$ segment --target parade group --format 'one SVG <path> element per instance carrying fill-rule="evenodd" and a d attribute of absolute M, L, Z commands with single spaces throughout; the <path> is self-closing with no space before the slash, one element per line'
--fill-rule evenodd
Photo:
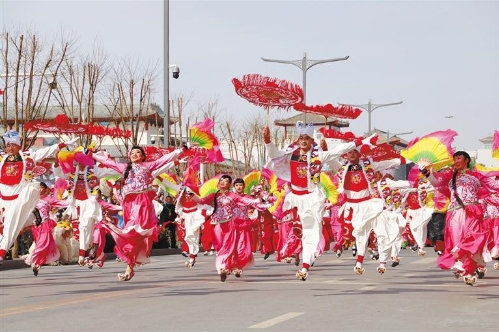
<path fill-rule="evenodd" d="M 59 224 L 74 229 L 79 241 L 78 264 L 83 267 L 104 267 L 106 235 L 110 235 L 115 243 L 113 250 L 118 260 L 126 264 L 125 272 L 117 274 L 120 281 L 130 281 L 134 276 L 138 265 L 148 264 L 152 248 L 166 223 L 175 224 L 177 238 L 171 246 L 181 243 L 187 269 L 194 268 L 201 245 L 205 254 L 214 252 L 216 273 L 223 283 L 230 274 L 238 277 L 253 265 L 258 251 L 266 259 L 273 256 L 279 262 L 297 264 L 296 279 L 305 281 L 318 258 L 330 249 L 339 258 L 346 248 L 357 258 L 352 273 L 364 275 L 364 258 L 378 260 L 377 273 L 385 274 L 388 266 L 395 267 L 400 264 L 399 254 L 402 248 L 410 248 L 423 257 L 427 246 L 438 252 L 437 264 L 441 269 L 452 270 L 455 277 L 463 279 L 466 284 L 472 285 L 485 276 L 487 264 L 498 270 L 499 244 L 499 171 L 483 171 L 475 167 L 469 154 L 463 151 L 452 152 L 449 165 L 418 162 L 409 170 L 407 180 L 394 180 L 394 172 L 398 167 L 416 161 L 404 158 L 402 154 L 391 158 L 378 160 L 366 157 L 362 152 L 376 145 L 377 136 L 362 137 L 328 146 L 324 140 L 314 141 L 314 125 L 297 122 L 297 140 L 282 151 L 272 142 L 269 128 L 265 127 L 262 132 L 268 158 L 267 164 L 260 170 L 252 171 L 260 177 L 251 183 L 246 177 L 233 178 L 228 174 L 216 175 L 216 188 L 207 191 L 200 182 L 190 144 L 150 159 L 142 146 L 133 146 L 128 153 L 129 162 L 117 162 L 106 151 L 98 151 L 91 145 L 85 147 L 77 145 L 77 138 L 34 151 L 21 149 L 20 134 L 12 130 L 3 135 L 5 149 L 0 153 L 0 265 L 22 231 L 31 227 L 34 245 L 25 259 L 36 277 L 41 267 L 59 261 L 61 253 L 54 239 L 54 230 Z M 180 163 L 188 165 L 173 194 L 164 192 L 153 186 L 153 180 Z M 173 201 L 176 220 L 160 223 L 156 199 L 160 194 Z M 50 157 L 54 159 L 52 170 L 55 179 L 53 183 L 42 182 L 33 172 L 36 163 Z M 117 179 L 109 197 L 104 197 L 101 187 L 102 179 L 110 176 Z"/>

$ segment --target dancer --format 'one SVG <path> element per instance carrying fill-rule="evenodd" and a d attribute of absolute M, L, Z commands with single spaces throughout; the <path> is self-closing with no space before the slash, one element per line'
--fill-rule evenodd
<path fill-rule="evenodd" d="M 40 194 L 40 199 L 36 206 L 38 212 L 40 217 L 35 219 L 31 228 L 35 246 L 34 251 L 25 258 L 25 263 L 31 266 L 34 275 L 38 276 L 40 268 L 45 264 L 49 264 L 57 262 L 59 260 L 60 254 L 57 244 L 53 236 L 52 231 L 57 224 L 50 216 L 51 207 L 61 207 L 64 205 L 50 195 L 50 188 L 42 181 L 39 186 Z"/>
<path fill-rule="evenodd" d="M 423 256 L 427 253 L 424 250 L 427 237 L 427 225 L 431 218 L 435 208 L 430 207 L 429 204 L 433 196 L 434 187 L 429 182 L 426 177 L 421 176 L 416 179 L 409 179 L 409 181 L 413 182 L 413 189 L 406 195 L 405 202 L 407 208 L 406 219 L 409 224 L 410 230 L 415 241 L 414 251 L 418 251 L 418 256 Z"/>
<path fill-rule="evenodd" d="M 486 241 L 485 253 L 491 261 L 492 259 L 499 260 L 499 195 L 493 194 L 486 197 L 481 200 L 483 206 L 484 214 L 484 222 L 488 230 L 488 235 Z M 494 265 L 494 270 L 499 270 L 499 263 L 496 262 Z M 485 267 L 479 268 L 478 267 L 479 273 L 485 273 Z M 499 183 L 499 176 L 495 176 L 495 181 Z"/>
<path fill-rule="evenodd" d="M 373 227 L 373 222 L 383 210 L 383 201 L 375 191 L 376 181 L 379 179 L 374 176 L 376 172 L 398 167 L 404 161 L 398 158 L 378 162 L 374 162 L 369 159 L 361 158 L 360 147 L 349 151 L 346 156 L 346 163 L 338 174 L 341 178 L 340 187 L 339 191 L 345 193 L 345 202 L 339 211 L 339 215 L 342 220 L 350 221 L 353 228 L 352 235 L 356 240 L 357 259 L 354 268 L 354 272 L 359 275 L 363 274 L 365 270 L 362 266 L 369 239 L 370 234 Z"/>
<path fill-rule="evenodd" d="M 341 157 L 347 151 L 354 149 L 357 145 L 374 143 L 375 136 L 360 141 L 339 144 L 329 151 L 324 151 L 327 145 L 323 139 L 320 146 L 313 141 L 313 122 L 306 125 L 300 121 L 297 125 L 298 140 L 291 144 L 286 151 L 280 151 L 270 140 L 270 130 L 267 126 L 263 130 L 263 136 L 270 161 L 266 167 L 274 171 L 277 176 L 283 180 L 291 183 L 291 191 L 284 197 L 283 211 L 294 210 L 302 225 L 302 235 L 301 239 L 303 248 L 302 255 L 302 268 L 296 272 L 297 279 L 304 281 L 308 278 L 308 270 L 314 261 L 320 238 L 323 207 L 325 200 L 325 194 L 318 184 L 323 163 L 331 164 Z"/>
<path fill-rule="evenodd" d="M 378 273 L 383 274 L 386 272 L 386 263 L 388 258 L 391 258 L 392 263 L 391 266 L 396 268 L 400 263 L 399 255 L 401 242 L 401 235 L 403 230 L 406 225 L 406 221 L 401 212 L 403 208 L 403 201 L 402 196 L 409 193 L 410 185 L 408 181 L 393 181 L 393 175 L 391 170 L 383 172 L 382 178 L 378 181 L 377 186 L 384 205 L 383 210 L 373 223 L 373 229 L 377 236 L 378 250 L 380 264 L 377 269 Z"/>
<path fill-rule="evenodd" d="M 471 158 L 466 151 L 456 151 L 453 156 L 453 171 L 440 172 L 434 173 L 432 169 L 422 168 L 422 172 L 436 188 L 450 197 L 450 204 L 446 215 L 445 234 L 444 238 L 445 244 L 444 252 L 438 259 L 438 266 L 442 269 L 455 269 L 454 275 L 458 278 L 462 276 L 465 283 L 472 286 L 478 281 L 474 274 L 479 264 L 483 264 L 482 254 L 486 239 L 483 222 L 484 215 L 482 207 L 479 203 L 479 191 L 481 196 L 499 192 L 499 183 L 492 178 L 470 169 Z"/>
<path fill-rule="evenodd" d="M 244 263 L 248 264 L 250 255 L 249 257 L 245 251 L 243 256 L 239 256 L 238 249 L 238 235 L 240 224 L 245 225 L 248 218 L 248 214 L 247 207 L 252 205 L 256 207 L 260 206 L 260 200 L 238 195 L 230 190 L 232 179 L 229 175 L 222 175 L 218 182 L 218 191 L 202 198 L 194 197 L 200 204 L 208 204 L 213 206 L 213 213 L 211 217 L 211 221 L 213 225 L 213 245 L 216 252 L 216 259 L 215 263 L 217 272 L 222 282 L 226 281 L 227 277 L 232 271 L 240 269 Z M 251 253 L 251 247 L 248 242 L 248 248 Z"/>
<path fill-rule="evenodd" d="M 257 211 L 258 215 L 255 221 L 258 225 L 259 232 L 258 237 L 260 241 L 260 253 L 264 255 L 264 260 L 267 260 L 271 254 L 275 252 L 273 245 L 273 238 L 274 232 L 273 228 L 274 224 L 274 219 L 271 213 L 267 209 L 265 210 Z M 251 189 L 251 196 L 255 198 L 259 198 L 263 201 L 267 201 L 269 197 L 267 192 L 263 190 L 263 186 L 260 184 Z M 245 185 L 243 181 L 242 185 L 242 190 L 244 190 Z M 237 188 L 235 189 L 237 194 Z M 238 193 L 241 195 L 243 193 Z"/>
<path fill-rule="evenodd" d="M 187 188 L 182 191 L 177 200 L 176 211 L 177 218 L 181 219 L 185 229 L 184 241 L 186 242 L 188 247 L 189 261 L 185 263 L 185 266 L 190 269 L 194 266 L 199 249 L 200 233 L 200 229 L 204 222 L 207 215 L 211 215 L 211 207 L 198 205 L 193 199 L 195 193 Z"/>
<path fill-rule="evenodd" d="M 127 264 L 126 272 L 118 274 L 118 280 L 123 281 L 128 281 L 132 279 L 135 273 L 134 268 L 137 264 L 148 264 L 153 242 L 158 239 L 158 231 L 156 214 L 152 202 L 156 194 L 153 190 L 150 190 L 150 185 L 153 180 L 152 172 L 162 168 L 170 162 L 178 159 L 185 149 L 177 149 L 153 161 L 146 161 L 146 154 L 142 147 L 133 145 L 129 152 L 129 163 L 121 163 L 111 160 L 106 152 L 102 151 L 93 154 L 93 158 L 104 166 L 111 168 L 122 174 L 123 211 L 124 225 L 123 230 L 110 223 L 104 225 L 110 232 L 116 243 L 114 250 L 119 259 Z"/>
<path fill-rule="evenodd" d="M 31 213 L 34 213 L 36 218 L 40 218 L 39 214 L 34 209 L 39 200 L 39 183 L 32 181 L 32 172 L 37 162 L 54 155 L 58 151 L 68 145 L 74 145 L 78 138 L 71 139 L 66 143 L 60 143 L 34 151 L 30 150 L 24 151 L 21 150 L 21 139 L 19 134 L 16 130 L 11 130 L 3 135 L 5 149 L 0 154 L 0 217 L 4 223 L 3 236 L 0 242 L 0 265 L 1 265 L 8 251 L 23 228 L 29 226 L 28 219 Z"/>
<path fill-rule="evenodd" d="M 84 152 L 82 146 L 74 151 L 67 153 L 67 156 L 59 154 L 55 161 L 53 169 L 54 175 L 58 178 L 65 179 L 68 183 L 67 190 L 68 194 L 66 199 L 68 206 L 64 213 L 68 217 L 70 221 L 78 224 L 79 249 L 78 266 L 89 266 L 89 252 L 94 242 L 93 237 L 95 224 L 101 220 L 103 215 L 101 207 L 95 196 L 99 187 L 101 177 L 108 175 L 116 175 L 117 173 L 109 169 L 93 167 L 94 161 L 87 153 L 91 153 L 90 151 Z"/>

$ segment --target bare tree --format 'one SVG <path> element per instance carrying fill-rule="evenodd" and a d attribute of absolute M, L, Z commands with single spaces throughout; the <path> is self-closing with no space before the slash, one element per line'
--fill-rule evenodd
<path fill-rule="evenodd" d="M 112 67 L 111 76 L 111 86 L 108 92 L 108 107 L 109 117 L 114 119 L 114 125 L 123 130 L 130 130 L 132 134 L 130 140 L 122 139 L 120 143 L 125 146 L 127 150 L 132 145 L 137 145 L 144 133 L 150 107 L 150 99 L 156 73 L 157 65 L 141 68 L 137 61 L 124 60 Z"/>
<path fill-rule="evenodd" d="M 28 121 L 45 118 L 47 111 L 52 99 L 57 102 L 53 96 L 57 86 L 55 79 L 59 72 L 62 64 L 68 55 L 72 44 L 62 39 L 60 45 L 56 46 L 54 43 L 46 49 L 33 32 L 22 33 L 19 28 L 17 32 L 4 31 L 2 35 L 3 41 L 1 50 L 4 73 L 0 73 L 3 82 L 4 92 L 2 96 L 2 112 L 1 123 L 4 130 L 13 129 L 20 131 L 23 141 L 23 148 L 29 147 L 33 142 L 27 140 L 28 133 L 20 130 L 22 124 Z"/>

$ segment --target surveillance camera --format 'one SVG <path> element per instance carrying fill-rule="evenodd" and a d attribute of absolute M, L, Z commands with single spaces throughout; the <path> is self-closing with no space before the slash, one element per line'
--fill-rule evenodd
<path fill-rule="evenodd" d="M 174 68 L 173 66 L 172 72 L 173 78 L 178 79 L 179 77 L 180 70 L 179 67 L 175 66 Z"/>

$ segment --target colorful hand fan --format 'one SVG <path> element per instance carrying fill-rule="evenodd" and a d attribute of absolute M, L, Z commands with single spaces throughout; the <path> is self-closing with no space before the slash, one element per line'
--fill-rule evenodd
<path fill-rule="evenodd" d="M 266 179 L 267 183 L 268 183 L 270 188 L 269 187 L 268 193 L 271 194 L 276 191 L 280 190 L 284 185 L 286 181 L 279 179 L 273 171 L 269 169 L 264 167 L 261 172 L 261 176 Z"/>
<path fill-rule="evenodd" d="M 416 138 L 409 143 L 406 149 L 400 151 L 400 155 L 406 159 L 423 167 L 430 166 L 435 170 L 439 170 L 446 166 L 451 166 L 453 162 L 453 152 L 451 146 L 455 136 L 457 136 L 457 132 L 449 129 L 445 131 L 439 131 L 431 133 L 420 138 Z"/>
<path fill-rule="evenodd" d="M 175 198 L 177 194 L 180 189 L 180 187 L 178 184 L 175 176 L 171 174 L 166 173 L 162 173 L 157 177 L 155 178 L 154 182 L 167 194 Z"/>
<path fill-rule="evenodd" d="M 121 177 L 120 173 L 115 175 L 107 175 L 102 177 L 101 179 L 103 179 L 108 182 L 108 184 L 112 187 L 114 187 L 118 181 Z"/>
<path fill-rule="evenodd" d="M 321 172 L 320 177 L 320 183 L 325 193 L 327 198 L 332 205 L 336 204 L 338 200 L 338 179 L 337 177 L 324 172 Z"/>
<path fill-rule="evenodd" d="M 55 181 L 53 189 L 54 194 L 58 200 L 62 200 L 64 196 L 64 194 L 68 186 L 68 182 L 65 180 L 61 178 L 57 178 Z"/>
<path fill-rule="evenodd" d="M 205 197 L 209 195 L 218 191 L 218 183 L 221 176 L 222 175 L 218 175 L 206 181 L 201 185 L 199 189 L 199 193 L 200 197 Z"/>
<path fill-rule="evenodd" d="M 479 164 L 476 164 L 475 166 L 475 170 L 488 177 L 493 176 L 499 176 L 499 167 L 486 167 Z"/>
<path fill-rule="evenodd" d="M 251 189 L 260 184 L 261 176 L 261 172 L 257 170 L 254 170 L 249 173 L 243 177 L 243 179 L 245 184 L 244 193 L 248 195 L 251 194 Z"/>
<path fill-rule="evenodd" d="M 190 129 L 190 142 L 191 142 L 193 146 L 210 150 L 214 147 L 216 141 L 217 141 L 215 136 L 212 133 L 208 132 L 204 132 L 197 128 L 193 127 L 191 128 Z"/>
<path fill-rule="evenodd" d="M 195 124 L 190 128 L 190 141 L 195 151 L 202 155 L 203 162 L 213 163 L 220 162 L 224 160 L 224 158 L 220 150 L 218 138 L 211 132 L 214 126 L 214 122 L 208 118 L 203 121 Z"/>
<path fill-rule="evenodd" d="M 285 193 L 284 189 L 279 190 L 281 191 L 275 191 L 273 192 L 273 196 L 276 197 L 276 200 L 268 210 L 271 214 L 274 214 L 279 207 L 283 203 L 285 195 Z"/>
<path fill-rule="evenodd" d="M 492 155 L 494 158 L 499 160 L 499 131 L 496 130 L 495 132 L 494 130 L 494 134 L 492 146 Z"/>

